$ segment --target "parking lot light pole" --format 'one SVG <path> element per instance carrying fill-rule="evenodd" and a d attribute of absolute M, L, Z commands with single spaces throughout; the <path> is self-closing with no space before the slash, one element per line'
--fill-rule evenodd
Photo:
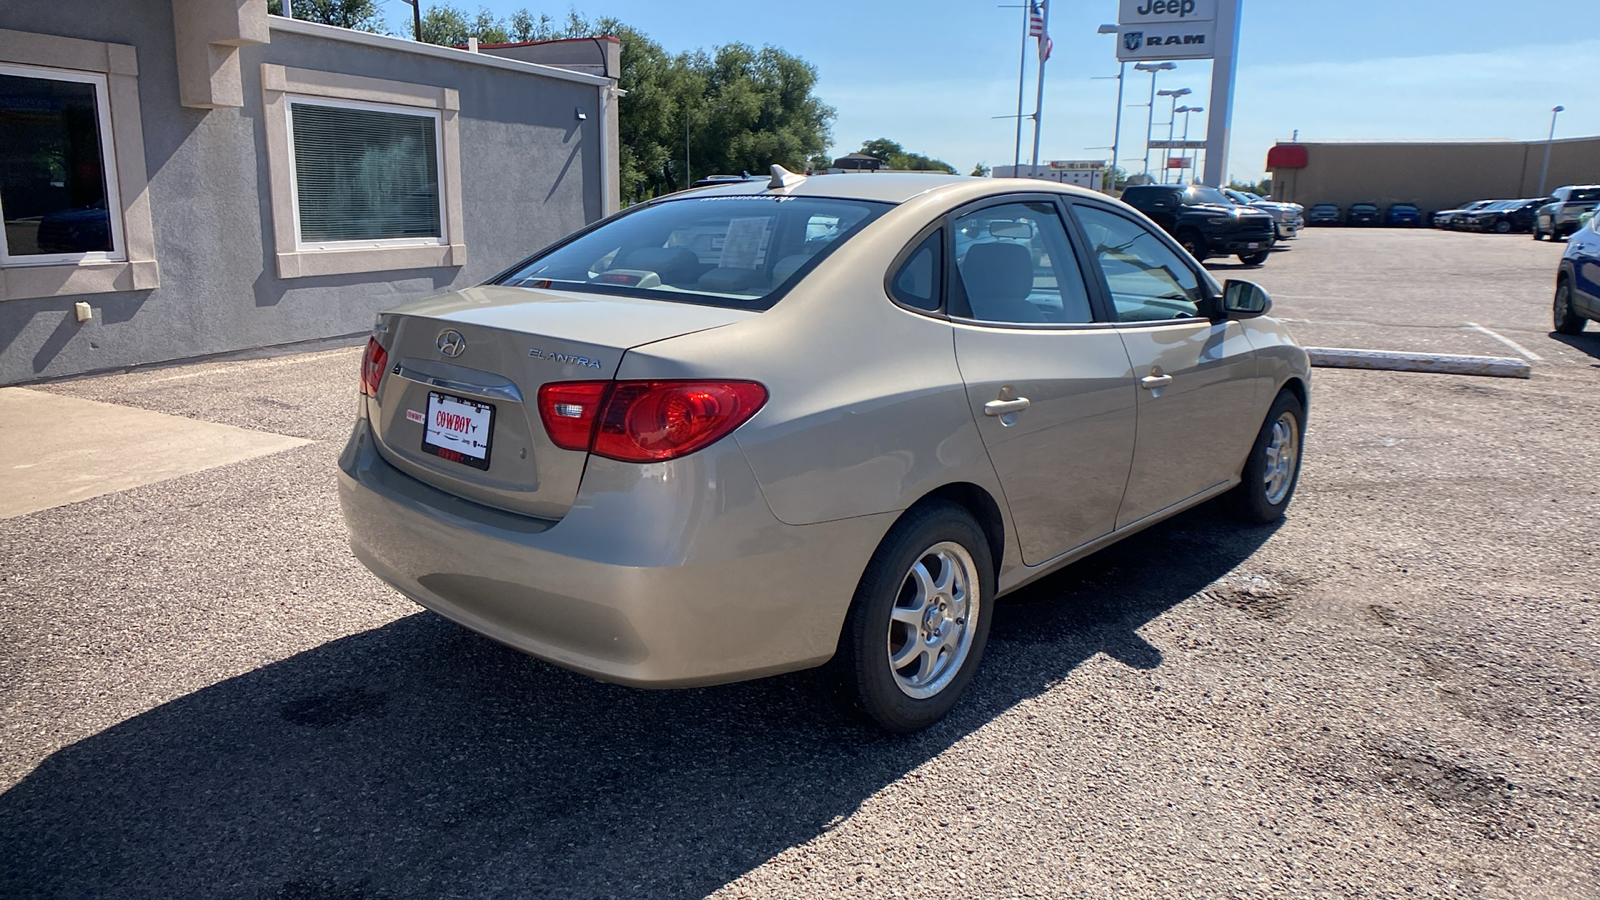
<path fill-rule="evenodd" d="M 1564 106 L 1558 105 L 1552 108 L 1551 124 L 1545 150 L 1537 192 L 1538 197 L 1545 197 L 1546 180 L 1557 115 L 1564 110 Z"/>
<path fill-rule="evenodd" d="M 1171 101 L 1171 111 L 1169 118 L 1168 152 L 1170 153 L 1170 145 L 1174 136 L 1174 127 L 1178 98 L 1189 95 L 1192 91 L 1187 88 L 1172 90 L 1164 90 L 1156 93 L 1160 96 L 1170 97 Z M 1163 161 L 1162 184 L 1167 183 L 1166 156 L 1164 156 Z"/>
<path fill-rule="evenodd" d="M 1112 152 L 1110 171 L 1110 183 L 1107 187 L 1106 193 L 1115 196 L 1115 182 L 1117 169 L 1122 109 L 1124 78 L 1126 66 L 1125 62 L 1120 62 L 1119 67 L 1119 72 L 1117 76 L 1117 94 L 1113 142 L 1111 146 Z M 1103 24 L 1097 28 L 1097 34 L 1117 34 L 1118 28 L 1117 24 Z"/>
<path fill-rule="evenodd" d="M 1201 107 L 1184 106 L 1176 108 L 1176 112 L 1182 112 L 1185 116 L 1185 127 L 1183 131 L 1182 141 L 1185 145 L 1183 151 L 1186 155 L 1189 149 L 1187 146 L 1188 138 L 1189 114 L 1192 113 L 1203 112 L 1205 108 Z M 1186 166 L 1180 172 L 1180 182 L 1182 181 L 1183 175 L 1191 166 Z"/>
<path fill-rule="evenodd" d="M 1147 136 L 1144 154 L 1143 174 L 1148 177 L 1149 165 L 1150 142 L 1153 136 L 1153 106 L 1156 93 L 1156 76 L 1161 71 L 1176 69 L 1176 64 L 1171 62 L 1160 62 L 1158 63 L 1136 63 L 1135 67 L 1136 71 L 1145 71 L 1151 73 L 1151 91 L 1148 107 Z"/>

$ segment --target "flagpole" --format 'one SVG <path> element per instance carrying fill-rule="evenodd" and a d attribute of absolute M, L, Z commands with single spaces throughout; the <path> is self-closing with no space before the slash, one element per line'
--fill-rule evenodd
<path fill-rule="evenodd" d="M 1030 10 L 1027 2 L 1023 2 L 1021 6 L 1022 12 L 1022 35 L 1019 53 L 1019 74 L 1013 173 L 1013 178 L 1018 174 L 1016 170 L 1020 165 L 1020 152 L 1024 95 L 1026 51 L 1029 34 L 1030 20 L 1029 16 Z"/>
<path fill-rule="evenodd" d="M 1044 82 L 1046 55 L 1045 49 L 1049 43 L 1048 21 L 1050 14 L 1050 5 L 1048 0 L 1042 0 L 1043 10 L 1043 33 L 1038 39 L 1039 58 L 1036 93 L 1036 108 L 1033 116 L 1034 124 L 1034 136 L 1031 175 L 1036 175 L 1039 162 L 1039 153 L 1042 119 L 1042 97 Z"/>

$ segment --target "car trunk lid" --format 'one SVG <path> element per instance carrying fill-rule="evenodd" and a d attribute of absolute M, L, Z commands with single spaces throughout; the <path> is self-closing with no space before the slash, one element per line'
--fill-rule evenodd
<path fill-rule="evenodd" d="M 552 382 L 614 378 L 625 350 L 659 340 L 729 324 L 757 315 L 749 311 L 636 298 L 484 285 L 407 304 L 379 317 L 379 339 L 387 352 L 386 372 L 368 412 L 379 451 L 396 467 L 429 485 L 486 505 L 542 518 L 561 518 L 574 501 L 588 453 L 558 448 L 549 438 L 536 406 L 540 386 Z"/>

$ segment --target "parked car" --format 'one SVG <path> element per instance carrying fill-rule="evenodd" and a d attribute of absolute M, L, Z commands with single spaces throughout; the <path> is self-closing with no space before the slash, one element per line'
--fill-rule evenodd
<path fill-rule="evenodd" d="M 1275 240 L 1288 240 L 1296 238 L 1303 225 L 1303 208 L 1298 204 L 1273 202 L 1251 193 L 1225 188 L 1221 192 L 1236 204 L 1266 212 L 1273 218 Z"/>
<path fill-rule="evenodd" d="M 1580 228 L 1585 225 L 1594 218 L 1597 213 L 1600 213 L 1600 205 L 1597 205 L 1596 207 L 1580 215 Z"/>
<path fill-rule="evenodd" d="M 1234 254 L 1246 265 L 1258 265 L 1266 261 L 1275 240 L 1275 227 L 1272 217 L 1264 211 L 1239 206 L 1216 188 L 1196 184 L 1185 187 L 1176 185 L 1141 185 L 1128 187 L 1122 196 L 1122 201 L 1143 213 L 1172 234 L 1195 259 Z"/>
<path fill-rule="evenodd" d="M 1385 225 L 1392 227 L 1418 227 L 1422 225 L 1422 218 L 1419 208 L 1412 204 L 1394 204 L 1385 213 Z"/>
<path fill-rule="evenodd" d="M 1558 267 L 1553 306 L 1553 329 L 1559 333 L 1571 336 L 1580 333 L 1588 320 L 1600 321 L 1600 215 L 1594 215 L 1578 231 L 1573 232 Z"/>
<path fill-rule="evenodd" d="M 1308 226 L 1327 225 L 1336 225 L 1341 224 L 1342 214 L 1340 207 L 1335 204 L 1326 203 L 1322 204 L 1316 204 L 1311 207 L 1305 221 Z"/>
<path fill-rule="evenodd" d="M 980 664 L 997 597 L 1188 507 L 1228 492 L 1248 522 L 1280 519 L 1294 494 L 1311 381 L 1306 354 L 1272 318 L 1266 292 L 1246 281 L 1219 283 L 1154 222 L 1106 196 L 1064 185 L 922 174 L 803 178 L 777 169 L 769 182 L 734 183 L 640 203 L 540 251 L 482 285 L 406 304 L 380 315 L 362 362 L 357 422 L 338 463 L 338 491 L 356 559 L 417 603 L 512 647 L 597 678 L 648 688 L 713 684 L 823 665 L 860 710 L 888 731 L 909 732 L 937 721 L 956 701 Z M 719 251 L 706 258 L 681 245 L 679 235 L 722 228 Z M 803 239 L 817 217 L 841 224 L 818 247 Z"/>
<path fill-rule="evenodd" d="M 1547 197 L 1496 202 L 1474 212 L 1464 214 L 1460 219 L 1460 227 L 1466 230 L 1492 232 L 1502 234 L 1532 230 L 1537 210 L 1549 201 Z"/>
<path fill-rule="evenodd" d="M 1545 238 L 1560 239 L 1577 231 L 1579 219 L 1582 213 L 1593 208 L 1600 199 L 1600 185 L 1569 185 L 1558 188 L 1552 193 L 1550 201 L 1537 211 L 1533 231 L 1534 240 L 1540 240 Z"/>
<path fill-rule="evenodd" d="M 1449 229 L 1457 217 L 1483 208 L 1495 202 L 1494 200 L 1478 200 L 1460 207 L 1435 212 L 1432 217 L 1432 223 L 1434 227 Z"/>
<path fill-rule="evenodd" d="M 1369 203 L 1358 203 L 1350 205 L 1346 218 L 1346 224 L 1352 226 L 1376 226 L 1382 224 L 1382 216 L 1377 206 Z"/>

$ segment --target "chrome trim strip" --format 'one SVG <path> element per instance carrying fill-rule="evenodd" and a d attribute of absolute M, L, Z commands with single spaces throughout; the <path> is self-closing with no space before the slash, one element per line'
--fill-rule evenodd
<path fill-rule="evenodd" d="M 426 374 L 408 368 L 401 364 L 396 364 L 392 370 L 393 374 L 417 383 L 487 398 L 520 404 L 524 402 L 522 393 L 515 385 L 499 386 L 488 386 L 469 383 Z"/>

